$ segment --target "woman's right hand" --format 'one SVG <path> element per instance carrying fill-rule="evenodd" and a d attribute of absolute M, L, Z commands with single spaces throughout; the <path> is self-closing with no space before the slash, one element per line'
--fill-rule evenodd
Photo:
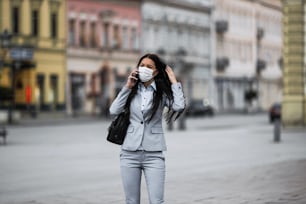
<path fill-rule="evenodd" d="M 132 70 L 128 77 L 128 79 L 125 86 L 130 89 L 132 89 L 135 85 L 137 83 L 138 77 L 137 79 L 138 71 L 139 70 L 135 69 L 133 70 Z"/>

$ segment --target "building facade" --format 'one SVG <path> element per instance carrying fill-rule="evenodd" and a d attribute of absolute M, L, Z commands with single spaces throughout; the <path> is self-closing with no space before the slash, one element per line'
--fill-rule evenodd
<path fill-rule="evenodd" d="M 47 111 L 63 110 L 65 108 L 64 85 L 66 74 L 65 41 L 66 34 L 65 29 L 65 17 L 66 5 L 64 0 L 38 0 L 34 1 L 28 0 L 2 0 L 0 3 L 0 32 L 6 30 L 12 35 L 10 48 L 7 48 L 5 56 L 2 56 L 5 62 L 2 71 L 0 82 L 1 86 L 13 86 L 14 90 L 16 108 L 20 110 Z M 19 54 L 21 49 L 30 48 L 35 52 L 32 53 L 25 51 L 25 56 Z M 12 75 L 14 75 L 14 82 L 12 83 Z M 30 58 L 23 58 L 29 54 Z"/>
<path fill-rule="evenodd" d="M 281 8 L 280 1 L 269 1 L 259 0 L 255 1 L 243 0 L 215 0 L 215 11 L 214 15 L 215 23 L 215 50 L 216 56 L 214 67 L 216 102 L 219 110 L 228 112 L 239 111 L 252 111 L 260 109 L 267 110 L 272 103 L 280 100 L 281 92 L 281 70 L 279 66 L 279 62 L 281 58 Z"/>
<path fill-rule="evenodd" d="M 306 2 L 303 0 L 283 0 L 283 11 L 284 15 L 283 24 L 283 31 L 284 35 L 283 42 L 284 47 L 283 54 L 283 88 L 282 115 L 282 122 L 284 126 L 306 126 L 306 56 L 305 52 L 306 48 L 305 44 L 306 18 Z"/>
<path fill-rule="evenodd" d="M 282 101 L 282 46 L 283 48 L 282 39 L 282 5 L 281 1 L 269 0 L 259 0 L 256 5 L 257 43 L 257 48 L 258 52 L 256 69 L 259 85 L 259 93 L 258 97 L 259 105 L 260 109 L 264 110 L 268 110 L 274 102 L 279 103 Z"/>
<path fill-rule="evenodd" d="M 104 1 L 88 0 L 90 1 L 74 0 L 67 0 L 67 31 L 68 35 L 67 62 L 67 82 L 66 86 L 67 98 L 67 114 L 90 113 L 94 114 L 99 113 L 107 113 L 109 104 L 119 91 L 126 79 L 126 74 L 136 66 L 139 55 L 139 43 L 141 27 L 140 1 L 134 0 L 127 2 L 122 0 Z"/>
<path fill-rule="evenodd" d="M 148 0 L 144 0 L 142 4 L 142 32 L 141 51 L 144 53 L 150 52 L 157 53 L 173 68 L 183 85 L 187 100 L 196 99 L 206 99 L 210 100 L 212 97 L 211 89 L 212 90 L 211 57 L 211 16 L 212 6 L 210 0 L 181 0 L 177 1 L 165 0 L 156 1 Z"/>

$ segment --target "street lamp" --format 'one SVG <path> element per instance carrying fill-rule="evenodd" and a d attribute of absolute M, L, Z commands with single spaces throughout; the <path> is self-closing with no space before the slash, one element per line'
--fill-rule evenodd
<path fill-rule="evenodd" d="M 12 125 L 13 119 L 13 112 L 15 105 L 15 91 L 16 75 L 17 71 L 23 67 L 23 63 L 26 62 L 31 61 L 33 57 L 33 46 L 21 45 L 12 46 L 11 42 L 12 36 L 13 35 L 6 30 L 5 30 L 0 34 L 1 46 L 5 51 L 9 51 L 10 53 L 10 58 L 12 61 L 11 66 L 10 64 L 11 69 L 10 73 L 11 79 L 11 104 L 9 105 L 8 112 L 8 123 Z"/>
<path fill-rule="evenodd" d="M 4 65 L 5 63 L 5 56 L 8 49 L 10 48 L 11 44 L 12 34 L 7 31 L 9 30 L 5 29 L 1 34 L 0 32 L 0 43 L 1 47 L 4 51 L 3 62 Z M 12 122 L 12 104 L 9 105 L 8 114 L 8 123 L 11 124 Z M 11 94 L 12 96 L 10 97 L 13 102 L 14 99 L 13 84 L 12 82 L 11 91 L 12 89 Z"/>
<path fill-rule="evenodd" d="M 3 66 L 4 68 L 5 63 L 5 59 L 6 53 L 11 44 L 12 33 L 11 35 L 7 30 L 6 28 L 1 34 L 0 32 L 0 46 L 3 50 L 4 54 L 3 55 L 1 60 L 0 58 L 0 71 Z"/>
<path fill-rule="evenodd" d="M 12 121 L 12 114 L 15 107 L 15 93 L 16 75 L 17 73 L 20 69 L 25 67 L 26 62 L 28 62 L 32 61 L 33 57 L 33 55 L 34 47 L 30 45 L 18 45 L 14 46 L 11 46 L 10 51 L 10 58 L 12 59 L 11 72 L 11 84 L 13 97 L 12 98 L 12 102 L 9 111 L 9 122 L 11 125 Z M 28 105 L 28 109 L 30 112 L 29 103 Z M 30 67 L 33 65 L 30 65 L 26 67 Z"/>
<path fill-rule="evenodd" d="M 256 83 L 256 93 L 257 94 L 253 95 L 254 100 L 256 97 L 257 103 L 257 112 L 260 108 L 260 94 L 261 75 L 262 71 L 266 68 L 266 61 L 260 58 L 261 43 L 263 38 L 264 38 L 265 32 L 263 28 L 259 26 L 258 25 L 257 32 L 257 36 L 256 34 L 257 40 L 256 38 L 257 59 L 255 64 L 255 68 L 256 74 L 255 73 Z"/>
<path fill-rule="evenodd" d="M 9 33 L 7 29 L 6 29 L 1 33 L 0 34 L 0 38 L 1 48 L 6 49 L 8 49 L 10 47 L 11 43 L 12 34 Z"/>

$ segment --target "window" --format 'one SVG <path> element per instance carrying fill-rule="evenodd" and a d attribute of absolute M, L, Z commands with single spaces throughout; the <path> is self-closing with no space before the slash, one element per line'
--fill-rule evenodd
<path fill-rule="evenodd" d="M 69 40 L 68 42 L 70 46 L 71 46 L 75 44 L 75 21 L 74 19 L 70 19 L 69 22 L 69 37 L 68 41 Z"/>
<path fill-rule="evenodd" d="M 153 32 L 154 40 L 153 42 L 156 47 L 160 47 L 160 39 L 158 33 L 159 35 L 159 30 L 157 26 L 153 28 Z M 174 40 L 176 40 L 175 38 Z"/>
<path fill-rule="evenodd" d="M 114 28 L 113 44 L 113 48 L 120 48 L 121 46 L 121 41 L 119 27 L 118 25 L 115 25 Z"/>
<path fill-rule="evenodd" d="M 52 14 L 51 12 L 51 38 L 55 39 L 56 37 L 57 39 L 57 30 L 58 22 L 57 15 L 58 17 L 57 13 L 53 12 Z"/>
<path fill-rule="evenodd" d="M 91 24 L 91 33 L 90 42 L 90 46 L 94 48 L 95 46 L 96 48 L 96 24 L 97 23 L 93 22 Z"/>
<path fill-rule="evenodd" d="M 19 34 L 20 30 L 19 29 L 20 24 L 19 13 L 19 7 L 13 7 L 12 10 L 12 21 L 13 25 L 12 26 L 12 30 L 14 34 Z"/>
<path fill-rule="evenodd" d="M 35 98 L 37 99 L 35 99 L 38 106 L 40 106 L 44 104 L 45 87 L 44 82 L 45 84 L 45 75 L 41 74 L 38 74 L 36 77 L 36 83 Z"/>
<path fill-rule="evenodd" d="M 210 35 L 209 33 L 205 33 L 203 36 L 203 45 L 204 49 L 202 50 L 202 54 L 206 56 L 210 56 L 211 54 L 210 55 L 211 46 Z"/>
<path fill-rule="evenodd" d="M 190 40 L 191 50 L 190 50 L 192 54 L 195 54 L 197 45 L 196 36 L 196 32 L 195 30 L 191 30 L 190 35 Z M 175 46 L 176 42 L 174 41 L 172 41 L 173 47 L 174 50 L 175 48 Z M 175 39 L 174 37 L 173 39 Z"/>
<path fill-rule="evenodd" d="M 56 108 L 56 106 L 58 102 L 58 76 L 54 74 L 53 73 L 50 77 L 50 85 L 51 89 L 49 94 L 50 98 L 51 102 L 50 100 L 52 106 L 54 107 L 52 108 Z"/>
<path fill-rule="evenodd" d="M 131 38 L 132 48 L 135 50 L 139 49 L 138 48 L 138 46 L 137 41 L 138 41 L 137 37 L 137 33 L 136 28 L 132 28 L 131 33 Z"/>
<path fill-rule="evenodd" d="M 34 36 L 38 36 L 39 32 L 39 11 L 37 10 L 32 10 L 32 35 Z"/>
<path fill-rule="evenodd" d="M 179 29 L 177 31 L 178 47 L 184 47 L 184 45 L 182 39 L 182 31 L 183 30 Z M 160 46 L 163 44 L 158 45 Z M 160 40 L 159 42 L 161 43 Z M 160 34 L 159 36 L 161 36 Z"/>
<path fill-rule="evenodd" d="M 104 46 L 107 47 L 109 46 L 109 25 L 110 24 L 106 23 L 104 25 L 104 39 L 103 37 Z"/>
<path fill-rule="evenodd" d="M 97 92 L 97 74 L 93 73 L 92 75 L 91 73 L 90 87 L 91 85 L 91 96 L 95 97 Z"/>
<path fill-rule="evenodd" d="M 85 21 L 82 21 L 80 24 L 80 36 L 79 43 L 81 47 L 85 47 L 86 46 L 85 37 Z"/>
<path fill-rule="evenodd" d="M 123 28 L 123 49 L 128 49 L 129 48 L 128 35 L 128 29 L 125 25 Z"/>

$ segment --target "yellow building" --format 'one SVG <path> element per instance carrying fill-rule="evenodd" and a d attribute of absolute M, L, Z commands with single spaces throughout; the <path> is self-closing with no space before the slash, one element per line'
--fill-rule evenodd
<path fill-rule="evenodd" d="M 0 30 L 1 34 L 5 30 L 12 34 L 11 44 L 20 48 L 26 45 L 30 45 L 34 47 L 33 59 L 30 62 L 21 60 L 15 75 L 15 108 L 21 110 L 25 110 L 29 107 L 33 110 L 44 110 L 51 111 L 65 109 L 65 97 L 66 59 L 66 48 L 65 50 L 66 38 L 65 22 L 66 0 L 0 0 Z M 0 86 L 10 87 L 12 78 L 10 72 L 16 63 L 12 56 L 12 51 L 13 47 L 6 49 L 0 48 L 0 59 L 4 60 L 7 67 L 3 66 L 0 70 L 1 75 L 0 82 Z M 28 64 L 34 64 L 34 68 L 29 69 Z"/>
<path fill-rule="evenodd" d="M 306 0 L 283 0 L 283 11 L 284 15 L 283 22 L 283 43 L 284 47 L 283 56 L 283 92 L 282 115 L 283 126 L 295 126 L 306 125 L 306 55 L 305 37 L 306 27 L 305 19 L 306 15 Z"/>

